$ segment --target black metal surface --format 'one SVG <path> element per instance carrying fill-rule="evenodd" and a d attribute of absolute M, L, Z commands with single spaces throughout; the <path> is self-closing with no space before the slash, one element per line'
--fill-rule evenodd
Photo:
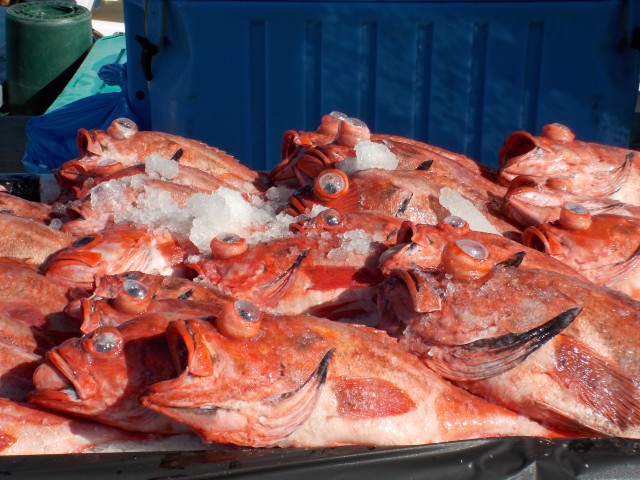
<path fill-rule="evenodd" d="M 320 449 L 247 449 L 226 447 L 209 451 L 130 454 L 91 454 L 46 456 L 0 457 L 0 477 L 15 479 L 56 478 L 73 479 L 194 479 L 236 478 L 253 479 L 349 479 L 364 478 L 368 480 L 408 479 L 452 480 L 475 479 L 550 480 L 581 479 L 585 480 L 608 479 L 640 479 L 640 442 L 613 438 L 556 440 L 514 437 L 447 443 L 414 447 L 391 448 L 347 447 Z"/>

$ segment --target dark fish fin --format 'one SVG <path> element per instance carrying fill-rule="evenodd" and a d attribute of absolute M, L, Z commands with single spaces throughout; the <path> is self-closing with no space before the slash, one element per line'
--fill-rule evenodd
<path fill-rule="evenodd" d="M 314 409 L 327 378 L 329 365 L 335 349 L 331 349 L 324 355 L 316 369 L 301 386 L 291 391 L 281 394 L 275 395 L 264 400 L 259 407 L 259 415 L 255 416 L 259 420 L 259 424 L 255 426 L 256 432 L 269 443 L 273 443 L 286 437 L 295 431 L 309 416 Z"/>
<path fill-rule="evenodd" d="M 567 327 L 580 312 L 582 308 L 576 307 L 568 310 L 541 325 L 523 333 L 511 333 L 496 337 L 478 340 L 464 345 L 440 345 L 431 347 L 423 359 L 432 369 L 447 379 L 457 381 L 474 381 L 492 377 L 505 372 L 516 366 L 532 353 Z"/>
<path fill-rule="evenodd" d="M 376 303 L 372 300 L 353 300 L 349 301 L 337 301 L 316 305 L 308 309 L 303 313 L 317 317 L 324 318 L 336 321 L 346 319 L 350 319 L 366 315 L 373 315 L 376 311 Z"/>
<path fill-rule="evenodd" d="M 262 292 L 261 297 L 262 302 L 267 306 L 274 306 L 281 298 L 284 294 L 296 271 L 309 253 L 310 249 L 304 250 L 288 268 L 274 279 L 264 284 L 259 287 Z"/>
<path fill-rule="evenodd" d="M 520 266 L 524 260 L 526 253 L 522 251 L 515 254 L 510 258 L 501 262 L 497 263 L 496 266 L 508 266 L 516 268 Z"/>
<path fill-rule="evenodd" d="M 640 427 L 640 392 L 632 380 L 622 372 L 619 366 L 603 358 L 589 347 L 578 340 L 563 335 L 555 348 L 556 368 L 552 373 L 558 382 L 570 391 L 575 398 L 621 429 Z"/>
<path fill-rule="evenodd" d="M 423 162 L 416 168 L 416 170 L 421 171 L 428 171 L 431 167 L 434 161 L 432 160 L 427 160 Z"/>

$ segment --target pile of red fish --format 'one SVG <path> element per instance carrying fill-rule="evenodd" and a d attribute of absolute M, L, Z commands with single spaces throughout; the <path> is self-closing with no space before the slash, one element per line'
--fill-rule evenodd
<path fill-rule="evenodd" d="M 290 131 L 284 133 L 281 162 L 270 172 L 254 172 L 226 153 L 193 140 L 157 132 L 140 131 L 129 119 L 118 119 L 105 131 L 78 131 L 79 157 L 62 165 L 55 173 L 61 192 L 53 202 L 39 204 L 0 192 L 1 222 L 0 397 L 0 455 L 104 451 L 199 449 L 222 444 L 258 447 L 309 447 L 347 445 L 412 445 L 499 436 L 614 436 L 640 439 L 640 160 L 634 151 L 578 141 L 568 128 L 557 124 L 544 126 L 541 137 L 518 131 L 508 136 L 499 153 L 499 168 L 495 171 L 464 156 L 403 137 L 372 133 L 362 122 L 335 111 L 324 117 L 316 132 Z"/>

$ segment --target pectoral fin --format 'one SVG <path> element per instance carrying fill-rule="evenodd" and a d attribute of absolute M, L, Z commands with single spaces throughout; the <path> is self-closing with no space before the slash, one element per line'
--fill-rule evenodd
<path fill-rule="evenodd" d="M 559 383 L 569 390 L 575 398 L 620 429 L 637 428 L 640 424 L 640 392 L 631 379 L 622 372 L 619 366 L 603 358 L 589 347 L 578 340 L 563 335 L 555 350 L 555 356 L 556 367 L 552 374 Z M 616 433 L 615 429 L 607 430 L 597 425 L 585 425 L 601 433 L 610 435 Z"/>
<path fill-rule="evenodd" d="M 522 333 L 511 333 L 496 337 L 484 339 L 461 345 L 439 345 L 431 347 L 427 354 L 423 356 L 423 361 L 438 373 L 449 380 L 460 381 L 474 381 L 492 377 L 505 372 L 516 366 L 532 353 L 567 327 L 580 312 L 582 308 L 576 307 L 568 310 L 555 317 L 542 325 Z"/>

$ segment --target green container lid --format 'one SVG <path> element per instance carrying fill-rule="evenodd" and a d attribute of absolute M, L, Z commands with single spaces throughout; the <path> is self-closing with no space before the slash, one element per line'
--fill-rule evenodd
<path fill-rule="evenodd" d="M 41 115 L 61 92 L 76 70 L 91 47 L 93 41 L 91 19 L 91 12 L 82 6 L 60 1 L 40 1 L 17 4 L 7 9 L 5 21 L 6 41 L 6 79 L 5 83 L 7 102 L 6 108 L 10 113 L 32 115 Z"/>

